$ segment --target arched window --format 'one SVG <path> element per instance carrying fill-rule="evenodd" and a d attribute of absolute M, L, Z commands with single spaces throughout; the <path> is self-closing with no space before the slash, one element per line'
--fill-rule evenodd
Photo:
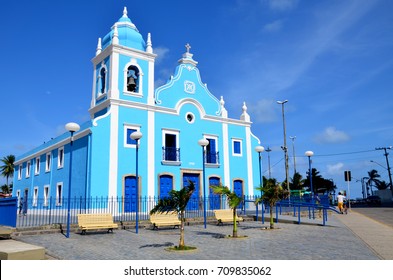
<path fill-rule="evenodd" d="M 100 92 L 101 94 L 105 93 L 106 83 L 106 70 L 105 68 L 101 68 L 100 73 L 100 85 L 101 83 Z"/>
<path fill-rule="evenodd" d="M 126 88 L 128 92 L 133 92 L 138 93 L 139 91 L 139 80 L 140 82 L 139 75 L 140 75 L 139 70 L 136 66 L 132 65 L 127 68 L 127 73 Z"/>

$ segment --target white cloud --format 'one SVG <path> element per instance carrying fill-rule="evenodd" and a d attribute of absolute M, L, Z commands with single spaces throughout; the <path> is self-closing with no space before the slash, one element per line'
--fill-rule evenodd
<path fill-rule="evenodd" d="M 157 47 L 153 49 L 153 51 L 156 55 L 157 54 L 156 60 L 156 64 L 159 63 L 165 59 L 167 53 L 169 53 L 169 49 L 164 47 Z"/>
<path fill-rule="evenodd" d="M 283 20 L 276 20 L 272 22 L 265 25 L 264 24 L 263 31 L 268 32 L 275 32 L 279 31 L 282 27 L 283 22 L 281 21 Z"/>
<path fill-rule="evenodd" d="M 269 0 L 268 2 L 270 9 L 274 10 L 283 11 L 290 10 L 296 7 L 298 2 L 298 0 Z"/>
<path fill-rule="evenodd" d="M 343 170 L 344 164 L 340 162 L 339 163 L 331 165 L 327 165 L 327 173 L 331 175 L 339 175 L 343 173 Z"/>
<path fill-rule="evenodd" d="M 276 104 L 273 100 L 269 99 L 262 99 L 255 103 L 246 104 L 248 108 L 248 112 L 250 115 L 252 121 L 258 123 L 267 123 L 274 122 L 276 119 Z"/>
<path fill-rule="evenodd" d="M 327 127 L 323 132 L 316 136 L 315 140 L 318 142 L 323 143 L 336 143 L 345 142 L 349 140 L 350 138 L 345 132 L 337 130 L 335 127 Z"/>

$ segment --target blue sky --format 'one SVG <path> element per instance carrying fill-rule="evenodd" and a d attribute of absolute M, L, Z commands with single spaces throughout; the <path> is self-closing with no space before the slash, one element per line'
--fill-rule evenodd
<path fill-rule="evenodd" d="M 393 25 L 393 1 L 387 0 L 229 0 L 225 1 L 201 0 L 133 1 L 129 0 L 39 1 L 4 1 L 0 10 L 1 46 L 1 108 L 2 114 L 0 152 L 1 158 L 9 154 L 19 155 L 64 132 L 64 124 L 71 121 L 82 123 L 89 119 L 88 109 L 90 105 L 93 70 L 91 60 L 95 54 L 98 37 L 103 37 L 122 15 L 123 7 L 127 5 L 128 15 L 145 39 L 149 31 L 152 35 L 153 50 L 158 55 L 156 63 L 156 86 L 162 85 L 173 72 L 188 42 L 200 70 L 203 81 L 217 98 L 223 95 L 230 118 L 240 118 L 244 101 L 253 122 L 252 132 L 261 139 L 263 146 L 271 148 L 270 161 L 272 176 L 284 180 L 283 125 L 281 107 L 276 101 L 289 100 L 285 105 L 286 134 L 289 153 L 289 174 L 293 175 L 293 142 L 295 148 L 297 170 L 305 177 L 309 163 L 303 152 L 311 149 L 314 153 L 312 164 L 324 178 L 333 179 L 340 189 L 346 189 L 343 172 L 350 169 L 354 178 L 350 185 L 352 197 L 361 197 L 361 184 L 355 180 L 366 176 L 371 169 L 377 169 L 383 180 L 389 181 L 385 156 L 374 148 L 393 146 Z M 263 153 L 263 173 L 268 177 L 268 156 Z M 392 149 L 388 159 L 393 164 Z M 296 136 L 294 143 L 289 136 Z"/>

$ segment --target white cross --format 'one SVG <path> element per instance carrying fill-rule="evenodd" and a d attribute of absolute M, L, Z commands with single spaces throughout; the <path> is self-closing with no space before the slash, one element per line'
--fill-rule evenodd
<path fill-rule="evenodd" d="M 187 52 L 188 54 L 191 48 L 191 47 L 188 42 L 185 46 L 187 50 Z"/>

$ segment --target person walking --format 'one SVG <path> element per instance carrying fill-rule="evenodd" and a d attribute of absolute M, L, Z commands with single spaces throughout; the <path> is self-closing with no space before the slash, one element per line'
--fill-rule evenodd
<path fill-rule="evenodd" d="M 343 208 L 344 200 L 346 200 L 346 197 L 344 195 L 343 196 L 341 192 L 339 192 L 337 197 L 338 207 L 339 210 L 342 215 L 343 213 Z"/>

